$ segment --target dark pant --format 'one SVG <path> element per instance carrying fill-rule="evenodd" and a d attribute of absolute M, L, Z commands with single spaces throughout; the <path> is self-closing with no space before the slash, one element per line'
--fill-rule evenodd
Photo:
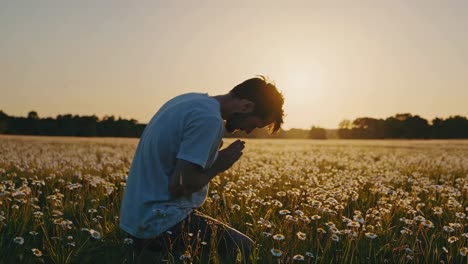
<path fill-rule="evenodd" d="M 157 237 L 152 239 L 142 239 L 134 238 L 134 255 L 133 259 L 138 263 L 154 263 L 165 260 L 180 262 L 180 259 L 187 259 L 189 263 L 192 261 L 205 263 L 216 259 L 232 262 L 236 261 L 248 262 L 250 253 L 253 248 L 254 243 L 249 237 L 234 229 L 212 218 L 197 211 L 193 211 L 187 218 Z M 214 257 L 213 253 L 218 254 Z"/>

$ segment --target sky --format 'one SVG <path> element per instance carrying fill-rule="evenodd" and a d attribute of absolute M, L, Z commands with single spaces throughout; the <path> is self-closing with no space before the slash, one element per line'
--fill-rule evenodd
<path fill-rule="evenodd" d="M 452 115 L 468 115 L 468 1 L 197 1 L 0 1 L 0 109 L 9 115 L 25 117 L 30 110 L 37 111 L 40 117 L 55 117 L 59 114 L 95 115 L 99 117 L 111 115 L 134 119 L 146 124 L 164 102 L 182 93 L 199 92 L 215 95 L 224 94 L 240 82 L 257 75 L 265 75 L 274 82 L 285 97 L 285 122 L 283 128 L 309 128 L 313 125 L 335 129 L 343 119 L 353 120 L 358 117 L 385 118 L 400 113 L 413 113 L 430 120 L 436 117 L 446 118 Z"/>

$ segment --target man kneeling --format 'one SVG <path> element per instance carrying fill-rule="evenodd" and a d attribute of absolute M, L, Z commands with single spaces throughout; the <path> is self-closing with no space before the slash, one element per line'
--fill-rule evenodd
<path fill-rule="evenodd" d="M 230 133 L 239 130 L 249 133 L 255 129 L 269 126 L 271 132 L 277 132 L 283 122 L 283 97 L 276 87 L 260 76 L 245 81 L 235 87 L 227 94 L 215 96 L 198 93 L 183 94 L 166 102 L 153 117 L 143 132 L 136 150 L 127 180 L 121 208 L 120 227 L 135 240 L 135 254 L 138 262 L 152 257 L 147 253 L 168 254 L 175 258 L 189 258 L 208 259 L 214 248 L 222 258 L 237 259 L 241 256 L 246 262 L 255 244 L 250 238 L 236 230 L 218 221 L 195 210 L 202 205 L 207 195 L 209 182 L 217 175 L 229 169 L 242 155 L 245 142 L 238 140 L 221 150 L 224 129 Z"/>

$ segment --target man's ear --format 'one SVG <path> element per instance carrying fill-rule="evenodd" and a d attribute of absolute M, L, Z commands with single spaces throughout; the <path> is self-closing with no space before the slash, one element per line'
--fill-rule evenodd
<path fill-rule="evenodd" d="M 253 112 L 255 105 L 255 103 L 251 101 L 246 99 L 242 99 L 241 102 L 241 113 L 249 113 Z"/>

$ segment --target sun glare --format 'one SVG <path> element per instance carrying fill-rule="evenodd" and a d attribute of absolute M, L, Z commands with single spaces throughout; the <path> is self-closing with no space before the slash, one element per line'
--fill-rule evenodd
<path fill-rule="evenodd" d="M 309 126 L 310 124 L 304 125 L 304 115 L 313 112 L 315 108 L 322 104 L 323 94 L 321 91 L 321 82 L 319 66 L 317 64 L 307 63 L 290 63 L 289 67 L 285 68 L 283 72 L 278 79 L 278 83 L 286 99 L 285 102 L 285 113 L 294 113 L 301 112 L 301 115 L 291 114 L 287 115 L 285 129 L 293 128 L 303 128 Z"/>
<path fill-rule="evenodd" d="M 302 65 L 300 66 L 294 67 L 289 71 L 285 77 L 284 86 L 288 94 L 293 97 L 298 98 L 303 98 L 317 95 L 320 88 L 320 83 L 319 72 L 317 68 L 313 65 Z"/>

